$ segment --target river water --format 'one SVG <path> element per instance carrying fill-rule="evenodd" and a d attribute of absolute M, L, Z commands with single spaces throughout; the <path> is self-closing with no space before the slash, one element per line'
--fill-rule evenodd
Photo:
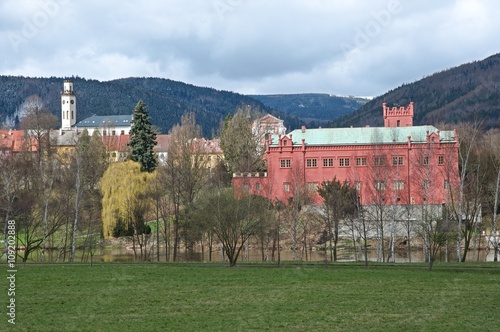
<path fill-rule="evenodd" d="M 96 251 L 93 258 L 94 262 L 129 262 L 134 261 L 134 254 L 132 249 L 104 249 Z M 420 262 L 425 262 L 425 254 L 423 250 L 411 250 L 410 256 L 407 251 L 397 250 L 395 256 L 395 262 L 399 263 Z M 178 261 L 206 262 L 210 261 L 208 252 L 203 253 L 196 251 L 187 251 L 181 249 L 178 253 Z M 295 259 L 301 261 L 325 261 L 325 251 L 308 251 L 306 256 L 306 251 L 298 251 Z M 485 250 L 470 250 L 467 256 L 467 261 L 493 261 L 493 251 L 486 252 Z M 337 261 L 352 261 L 363 260 L 365 256 L 360 256 L 359 251 L 347 250 L 338 250 Z M 257 249 L 249 249 L 251 250 L 241 252 L 238 261 L 251 261 L 255 262 L 263 260 L 261 250 Z M 439 253 L 436 259 L 437 262 L 455 262 L 457 257 L 454 249 L 450 248 L 447 253 L 444 247 Z M 280 255 L 281 261 L 291 261 L 294 259 L 293 250 L 281 250 Z M 211 261 L 216 262 L 221 262 L 225 261 L 221 251 L 213 251 Z M 275 252 L 274 260 L 270 251 L 264 254 L 264 260 L 271 261 L 278 261 L 278 254 Z M 375 250 L 368 250 L 368 261 L 377 261 L 377 255 Z M 148 260 L 154 261 L 158 261 L 156 250 L 149 255 Z M 164 249 L 160 250 L 160 261 L 166 261 Z M 330 259 L 330 253 L 328 252 L 328 259 Z M 172 261 L 172 255 L 170 255 L 170 261 Z M 392 262 L 392 256 L 388 260 Z M 387 260 L 387 253 L 385 259 Z"/>

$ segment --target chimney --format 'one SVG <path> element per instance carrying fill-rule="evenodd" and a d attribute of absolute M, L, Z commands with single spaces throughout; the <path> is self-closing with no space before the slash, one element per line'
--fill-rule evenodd
<path fill-rule="evenodd" d="M 304 127 L 303 125 L 301 128 L 302 133 L 305 133 L 306 129 L 305 125 Z"/>

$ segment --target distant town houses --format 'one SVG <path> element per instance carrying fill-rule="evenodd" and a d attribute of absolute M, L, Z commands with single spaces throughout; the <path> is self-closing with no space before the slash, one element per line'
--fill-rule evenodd
<path fill-rule="evenodd" d="M 77 95 L 71 80 L 65 80 L 61 94 L 61 129 L 49 131 L 50 145 L 52 152 L 56 153 L 63 162 L 67 162 L 74 151 L 77 143 L 85 129 L 91 136 L 95 130 L 99 132 L 110 162 L 119 162 L 127 160 L 131 151 L 128 145 L 130 139 L 130 132 L 132 125 L 132 114 L 122 115 L 92 116 L 77 122 Z M 25 130 L 0 130 L 0 157 L 8 157 L 20 152 L 34 152 L 38 150 L 36 141 Z M 206 160 L 206 168 L 214 168 L 217 162 L 223 159 L 219 139 L 209 140 L 200 137 L 202 147 L 201 152 Z M 170 136 L 165 134 L 158 134 L 155 149 L 159 163 L 165 163 L 168 155 L 168 148 L 171 141 Z"/>

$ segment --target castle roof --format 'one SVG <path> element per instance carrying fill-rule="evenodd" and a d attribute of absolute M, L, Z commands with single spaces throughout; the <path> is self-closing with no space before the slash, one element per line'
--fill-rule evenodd
<path fill-rule="evenodd" d="M 345 128 L 331 128 L 309 129 L 304 128 L 295 130 L 284 136 L 292 140 L 292 145 L 302 145 L 303 138 L 305 145 L 314 146 L 360 145 L 385 144 L 403 144 L 408 142 L 408 137 L 411 137 L 411 142 L 416 143 L 423 143 L 427 141 L 427 136 L 434 134 L 438 136 L 441 142 L 456 142 L 455 131 L 440 131 L 433 126 L 411 126 L 407 127 L 367 127 Z M 273 135 L 271 139 L 271 146 L 278 146 L 279 135 Z"/>

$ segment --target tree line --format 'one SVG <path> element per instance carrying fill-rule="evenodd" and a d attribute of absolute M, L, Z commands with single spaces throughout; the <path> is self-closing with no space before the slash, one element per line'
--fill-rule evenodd
<path fill-rule="evenodd" d="M 134 111 L 130 160 L 110 164 L 97 130 L 90 136 L 84 131 L 74 145 L 73 152 L 64 156 L 52 147 L 48 132 L 58 122 L 38 99 L 34 99 L 25 105 L 28 115 L 21 120 L 23 128 L 29 129 L 24 142 L 26 149 L 7 158 L 1 157 L 0 185 L 4 230 L 4 246 L 8 245 L 5 235 L 8 220 L 16 220 L 18 257 L 23 261 L 60 262 L 92 259 L 98 247 L 111 238 L 124 237 L 131 241 L 135 260 L 180 260 L 180 248 L 184 249 L 189 260 L 199 250 L 203 260 L 214 260 L 218 254 L 232 266 L 249 252 L 250 240 L 258 246 L 263 260 L 280 260 L 281 248 L 291 248 L 295 260 L 301 252 L 308 259 L 313 247 L 324 250 L 324 261 L 337 261 L 339 244 L 349 243 L 357 258 L 368 264 L 368 252 L 374 247 L 379 261 L 394 259 L 396 247 L 404 241 L 411 260 L 411 244 L 418 240 L 424 248 L 426 260 L 432 265 L 441 249 L 455 243 L 459 260 L 464 261 L 471 250 L 478 251 L 483 230 L 495 235 L 500 183 L 500 133 L 494 129 L 484 133 L 479 125 L 463 124 L 457 129 L 460 134 L 459 165 L 460 183 L 452 190 L 446 205 L 436 212 L 434 206 L 421 205 L 418 217 L 409 218 L 410 201 L 392 205 L 382 202 L 369 207 L 361 206 L 357 194 L 355 177 L 350 181 L 340 181 L 335 178 L 324 182 L 317 188 L 310 188 L 297 176 L 290 180 L 292 198 L 285 202 L 233 191 L 231 181 L 232 172 L 254 172 L 266 169 L 256 139 L 251 132 L 252 119 L 260 115 L 250 108 L 239 109 L 234 116 L 228 115 L 220 126 L 221 144 L 225 157 L 218 162 L 216 167 L 210 167 L 206 148 L 200 139 L 202 130 L 192 113 L 184 114 L 180 122 L 169 131 L 168 157 L 164 163 L 158 163 L 153 154 L 155 136 L 146 105 L 139 101 Z M 427 184 L 421 195 L 431 194 L 432 172 L 424 167 L 418 177 Z M 490 235 L 488 248 L 493 248 L 497 261 L 498 238 Z M 312 197 L 318 193 L 323 200 L 322 206 L 311 206 Z M 406 239 L 398 239 L 396 228 L 405 229 Z M 384 178 L 383 168 L 378 167 L 374 175 Z M 376 188 L 373 195 L 382 195 L 382 188 Z M 29 146 L 36 146 L 35 152 Z"/>

